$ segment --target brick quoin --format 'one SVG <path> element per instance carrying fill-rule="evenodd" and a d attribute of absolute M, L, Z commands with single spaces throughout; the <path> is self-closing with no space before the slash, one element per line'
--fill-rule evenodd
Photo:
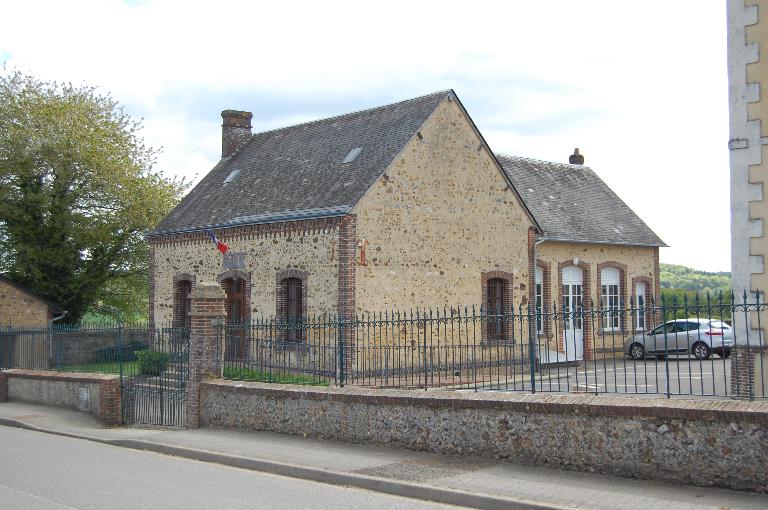
<path fill-rule="evenodd" d="M 357 238 L 356 215 L 348 215 L 343 217 L 339 227 L 338 258 L 338 315 L 341 320 L 349 321 L 354 319 L 356 311 L 356 296 Z M 345 348 L 345 373 L 351 366 L 354 358 L 355 328 L 344 328 L 341 333 Z"/>

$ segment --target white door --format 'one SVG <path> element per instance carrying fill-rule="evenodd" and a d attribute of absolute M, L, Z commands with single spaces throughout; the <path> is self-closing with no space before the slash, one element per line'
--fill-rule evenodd
<path fill-rule="evenodd" d="M 562 275 L 563 283 L 562 287 L 564 342 L 565 351 L 567 359 L 572 359 L 579 360 L 583 359 L 583 318 L 582 314 L 583 290 L 583 273 L 581 269 L 575 266 L 570 266 L 563 269 Z"/>

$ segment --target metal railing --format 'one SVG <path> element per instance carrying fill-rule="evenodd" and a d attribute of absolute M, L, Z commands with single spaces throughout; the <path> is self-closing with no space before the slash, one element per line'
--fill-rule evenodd
<path fill-rule="evenodd" d="M 330 315 L 312 316 L 286 322 L 277 318 L 264 318 L 241 324 L 218 324 L 224 378 L 310 385 L 357 385 L 366 387 L 541 392 L 581 392 L 599 394 L 764 398 L 768 392 L 768 355 L 762 326 L 766 307 L 757 293 L 751 300 L 745 294 L 739 302 L 732 296 L 667 303 L 623 303 L 611 308 L 592 303 L 572 310 L 556 303 L 537 309 L 520 307 L 515 310 L 489 311 L 479 306 L 363 314 L 347 318 Z M 32 368 L 68 371 L 114 373 L 128 377 L 141 376 L 140 357 L 161 363 L 164 375 L 154 382 L 183 387 L 188 368 L 188 329 L 119 325 L 113 326 L 64 326 L 33 328 L 0 327 L 0 368 Z M 683 326 L 666 325 L 675 320 Z"/>
<path fill-rule="evenodd" d="M 169 362 L 173 362 L 185 346 L 189 335 L 188 329 L 171 327 L 156 328 L 145 325 L 115 325 L 66 325 L 27 327 L 0 327 L 0 369 L 9 368 L 39 369 L 75 372 L 108 373 L 128 375 L 137 375 L 139 371 L 139 359 L 145 353 L 155 352 L 166 353 Z"/>
<path fill-rule="evenodd" d="M 220 324 L 218 333 L 224 336 L 224 378 L 315 385 L 359 385 L 368 387 L 545 392 L 580 392 L 601 394 L 728 397 L 764 397 L 768 389 L 762 321 L 766 308 L 757 294 L 752 302 L 745 298 L 739 303 L 731 296 L 670 303 L 632 302 L 611 308 L 590 303 L 575 310 L 553 304 L 539 309 L 527 308 L 491 312 L 481 307 L 363 314 L 347 319 L 331 315 L 311 316 L 302 321 L 285 321 L 267 317 L 244 324 Z M 741 363 L 753 374 L 747 383 L 742 377 L 732 378 L 732 363 Z M 741 362 L 738 353 L 749 352 L 751 362 Z M 735 317 L 741 326 L 731 326 Z"/>

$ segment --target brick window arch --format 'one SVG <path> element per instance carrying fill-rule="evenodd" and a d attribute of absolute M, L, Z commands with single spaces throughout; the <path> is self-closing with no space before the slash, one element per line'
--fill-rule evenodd
<path fill-rule="evenodd" d="M 482 328 L 482 342 L 512 341 L 513 323 L 510 316 L 513 312 L 513 273 L 501 271 L 490 271 L 481 273 L 482 308 L 489 317 L 486 324 Z"/>
<path fill-rule="evenodd" d="M 281 339 L 286 342 L 297 343 L 305 341 L 307 337 L 305 326 L 307 322 L 308 288 L 309 273 L 294 269 L 289 269 L 279 272 L 276 279 L 277 289 L 276 295 L 277 299 L 276 308 L 278 322 L 283 325 Z"/>
<path fill-rule="evenodd" d="M 173 277 L 173 316 L 172 323 L 173 327 L 189 327 L 191 319 L 190 315 L 191 309 L 191 298 L 190 300 L 191 290 L 195 287 L 196 276 L 188 273 L 182 273 Z"/>

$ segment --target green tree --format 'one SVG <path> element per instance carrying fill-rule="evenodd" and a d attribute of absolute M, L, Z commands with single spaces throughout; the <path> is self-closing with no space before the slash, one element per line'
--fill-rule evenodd
<path fill-rule="evenodd" d="M 0 75 L 0 245 L 0 270 L 41 295 L 59 303 L 69 311 L 66 321 L 78 321 L 88 309 L 96 306 L 121 308 L 128 318 L 146 310 L 146 284 L 148 268 L 148 248 L 143 236 L 176 204 L 187 185 L 183 182 L 169 179 L 153 169 L 156 152 L 145 146 L 139 134 L 140 123 L 132 120 L 110 96 L 100 94 L 93 88 L 46 82 L 18 72 Z"/>

